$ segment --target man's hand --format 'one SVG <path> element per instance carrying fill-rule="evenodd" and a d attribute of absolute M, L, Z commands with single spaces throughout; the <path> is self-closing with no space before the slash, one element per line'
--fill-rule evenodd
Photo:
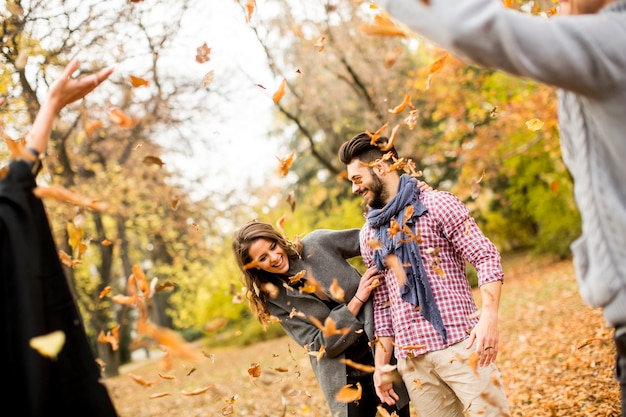
<path fill-rule="evenodd" d="M 388 365 L 382 368 L 377 367 L 373 375 L 374 386 L 377 395 L 382 402 L 389 405 L 394 405 L 399 398 L 399 397 L 393 388 L 393 380 L 394 376 L 393 371 L 395 367 Z M 389 369 L 385 368 L 389 367 Z"/>

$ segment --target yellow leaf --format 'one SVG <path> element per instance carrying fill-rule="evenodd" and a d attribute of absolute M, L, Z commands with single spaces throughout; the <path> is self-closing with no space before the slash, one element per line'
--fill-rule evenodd
<path fill-rule="evenodd" d="M 540 120 L 535 118 L 527 121 L 526 124 L 529 130 L 533 131 L 537 131 L 541 129 L 545 123 Z"/>
<path fill-rule="evenodd" d="M 64 332 L 59 330 L 60 331 L 55 331 L 48 334 L 31 338 L 29 342 L 30 347 L 37 351 L 41 355 L 55 360 L 64 345 L 66 337 Z"/>

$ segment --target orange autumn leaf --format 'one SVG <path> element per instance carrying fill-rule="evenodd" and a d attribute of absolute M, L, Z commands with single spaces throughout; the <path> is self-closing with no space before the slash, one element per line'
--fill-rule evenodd
<path fill-rule="evenodd" d="M 111 300 L 117 304 L 123 305 L 127 305 L 132 306 L 137 304 L 137 298 L 134 296 L 128 296 L 120 294 L 117 294 L 113 296 L 112 295 Z"/>
<path fill-rule="evenodd" d="M 207 89 L 212 83 L 214 78 L 215 73 L 214 70 L 211 70 L 205 74 L 203 78 L 202 83 L 203 88 Z"/>
<path fill-rule="evenodd" d="M 132 266 L 132 272 L 135 279 L 136 284 L 137 288 L 145 294 L 149 292 L 149 286 L 147 278 L 143 271 L 137 263 Z"/>
<path fill-rule="evenodd" d="M 106 210 L 110 207 L 107 203 L 101 202 L 95 199 L 90 199 L 79 195 L 67 189 L 58 186 L 44 187 L 38 186 L 32 192 L 39 198 L 52 198 L 58 201 L 66 202 L 93 210 L 100 211 Z"/>
<path fill-rule="evenodd" d="M 142 78 L 132 75 L 129 76 L 131 84 L 131 85 L 136 88 L 136 87 L 147 86 L 149 85 L 149 82 L 146 80 Z"/>
<path fill-rule="evenodd" d="M 109 343 L 111 346 L 113 351 L 117 351 L 119 347 L 119 331 L 120 325 L 118 325 L 110 331 L 105 334 L 101 329 L 100 333 L 99 333 L 97 341 L 104 344 Z"/>
<path fill-rule="evenodd" d="M 292 151 L 287 157 L 283 158 L 276 156 L 276 157 L 279 162 L 278 172 L 281 177 L 285 177 L 288 173 L 293 163 L 294 155 L 295 157 L 295 151 Z"/>
<path fill-rule="evenodd" d="M 201 46 L 197 48 L 196 58 L 196 62 L 201 63 L 205 63 L 209 61 L 210 60 L 210 56 L 211 50 L 205 42 Z"/>
<path fill-rule="evenodd" d="M 103 239 L 101 242 L 101 245 L 106 246 L 111 246 L 112 244 L 112 242 L 111 241 L 107 239 Z"/>
<path fill-rule="evenodd" d="M 155 393 L 150 395 L 149 398 L 150 399 L 154 399 L 163 397 L 171 395 L 171 394 L 167 392 L 164 392 L 160 393 Z"/>
<path fill-rule="evenodd" d="M 96 130 L 100 129 L 104 126 L 103 125 L 102 121 L 98 120 L 91 120 L 93 121 L 88 121 L 85 125 L 85 130 L 88 136 L 92 136 L 95 132 Z"/>
<path fill-rule="evenodd" d="M 21 159 L 33 162 L 37 159 L 34 155 L 26 149 L 24 140 L 14 140 L 3 134 L 5 142 L 9 149 L 11 159 Z"/>
<path fill-rule="evenodd" d="M 247 372 L 252 378 L 256 378 L 260 377 L 262 372 L 260 364 L 255 362 L 250 365 Z"/>
<path fill-rule="evenodd" d="M 393 271 L 396 276 L 398 283 L 400 287 L 404 286 L 406 279 L 406 273 L 404 268 L 399 260 L 396 255 L 390 254 L 385 258 L 385 262 L 388 267 Z"/>
<path fill-rule="evenodd" d="M 58 252 L 60 260 L 61 260 L 62 264 L 68 267 L 72 268 L 78 264 L 82 264 L 82 260 L 74 260 L 72 257 L 62 250 L 59 250 Z"/>
<path fill-rule="evenodd" d="M 115 107 L 111 107 L 108 111 L 109 119 L 118 126 L 122 128 L 130 128 L 135 125 L 135 121 L 129 116 L 124 113 L 119 109 Z"/>
<path fill-rule="evenodd" d="M 367 365 L 355 362 L 349 359 L 341 359 L 341 362 L 355 369 L 365 372 L 373 373 L 375 371 L 375 367 L 371 365 Z"/>
<path fill-rule="evenodd" d="M 376 15 L 372 24 L 367 24 L 361 25 L 357 30 L 368 35 L 386 36 L 390 36 L 407 37 L 406 31 L 396 25 L 389 19 L 380 15 Z"/>
<path fill-rule="evenodd" d="M 318 48 L 318 52 L 322 52 L 324 50 L 325 46 L 326 37 L 322 36 L 317 39 L 314 45 L 314 46 Z"/>
<path fill-rule="evenodd" d="M 106 286 L 100 293 L 98 299 L 102 299 L 103 298 L 110 293 L 111 293 L 112 289 L 110 286 Z"/>
<path fill-rule="evenodd" d="M 399 131 L 400 125 L 396 125 L 392 130 L 392 131 L 388 139 L 388 142 L 382 146 L 380 146 L 381 151 L 386 152 L 388 151 L 394 146 L 395 140 L 397 136 L 397 132 Z"/>
<path fill-rule="evenodd" d="M 402 112 L 407 106 L 410 108 L 414 110 L 415 108 L 411 103 L 411 94 L 407 93 L 402 103 L 393 109 L 387 110 L 392 114 L 398 114 Z"/>
<path fill-rule="evenodd" d="M 350 328 L 337 328 L 334 320 L 330 317 L 326 317 L 323 325 L 320 320 L 313 316 L 309 316 L 309 320 L 319 329 L 320 329 L 326 338 L 333 335 L 340 335 L 348 333 L 350 330 Z"/>
<path fill-rule="evenodd" d="M 337 278 L 333 278 L 333 280 L 329 289 L 331 296 L 335 299 L 340 302 L 344 302 L 345 298 L 345 291 L 339 284 Z"/>
<path fill-rule="evenodd" d="M 427 79 L 425 89 L 428 90 L 431 84 L 432 79 L 434 74 L 442 69 L 449 55 L 446 51 L 443 56 L 438 59 L 430 65 Z"/>
<path fill-rule="evenodd" d="M 202 359 L 202 354 L 195 348 L 186 342 L 179 334 L 172 330 L 162 327 L 148 326 L 146 330 L 148 331 L 149 335 L 153 337 L 159 345 L 165 346 L 170 353 L 181 358 L 198 362 Z"/>
<path fill-rule="evenodd" d="M 361 384 L 357 382 L 355 387 L 351 384 L 345 385 L 339 390 L 335 396 L 335 399 L 340 402 L 350 403 L 351 402 L 355 402 L 360 400 L 362 395 L 362 388 Z"/>
<path fill-rule="evenodd" d="M 192 391 L 188 391 L 184 390 L 180 391 L 182 395 L 191 396 L 202 394 L 208 391 L 210 387 L 209 386 L 205 386 L 207 387 L 197 388 Z"/>
<path fill-rule="evenodd" d="M 273 97 L 272 97 L 275 104 L 279 104 L 277 103 L 282 99 L 285 94 L 286 90 L 286 81 L 287 80 L 283 79 L 278 89 L 274 92 Z"/>
<path fill-rule="evenodd" d="M 435 73 L 439 71 L 443 68 L 446 61 L 450 53 L 446 52 L 443 55 L 430 65 L 429 70 L 429 74 L 431 74 Z"/>
<path fill-rule="evenodd" d="M 175 380 L 176 378 L 176 376 L 167 374 L 163 374 L 160 372 L 159 371 L 158 375 L 160 378 L 168 380 Z"/>
<path fill-rule="evenodd" d="M 245 5 L 246 11 L 246 22 L 248 23 L 251 21 L 253 13 L 254 13 L 256 5 L 256 1 L 254 0 L 247 0 L 246 7 Z"/>
<path fill-rule="evenodd" d="M 150 155 L 148 155 L 143 158 L 142 162 L 146 165 L 156 165 L 160 167 L 161 167 L 166 164 L 159 157 Z"/>
<path fill-rule="evenodd" d="M 128 373 L 127 375 L 136 382 L 144 386 L 149 387 L 150 387 L 158 382 L 158 380 L 148 381 L 141 376 L 133 373 Z"/>
<path fill-rule="evenodd" d="M 284 225 L 286 220 L 286 214 L 283 214 L 276 222 L 276 226 L 278 230 L 281 234 L 285 235 L 284 229 Z"/>
<path fill-rule="evenodd" d="M 376 132 L 372 133 L 367 130 L 365 132 L 370 138 L 370 143 L 373 145 L 377 146 L 377 144 L 378 140 L 382 133 L 388 126 L 389 122 L 385 122 Z"/>

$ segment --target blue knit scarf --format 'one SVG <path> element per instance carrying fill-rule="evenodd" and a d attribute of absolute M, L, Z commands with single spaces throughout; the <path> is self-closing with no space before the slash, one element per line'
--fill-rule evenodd
<path fill-rule="evenodd" d="M 400 182 L 397 195 L 381 209 L 372 209 L 368 212 L 367 219 L 368 223 L 376 232 L 376 237 L 381 246 L 381 250 L 375 250 L 374 259 L 377 268 L 382 271 L 387 268 L 385 258 L 390 254 L 395 254 L 405 269 L 406 280 L 401 289 L 402 299 L 418 307 L 422 316 L 432 324 L 442 337 L 443 343 L 447 344 L 447 333 L 439 310 L 434 299 L 419 250 L 417 242 L 409 236 L 402 232 L 398 232 L 391 239 L 388 231 L 391 221 L 394 217 L 401 228 L 406 224 L 411 230 L 415 230 L 416 219 L 426 213 L 427 209 L 419 199 L 420 190 L 416 179 L 404 174 L 400 178 Z M 405 219 L 405 208 L 411 205 L 415 209 L 410 219 Z"/>

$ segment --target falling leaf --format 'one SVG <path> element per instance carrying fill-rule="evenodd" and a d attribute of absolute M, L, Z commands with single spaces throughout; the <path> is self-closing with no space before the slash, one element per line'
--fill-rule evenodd
<path fill-rule="evenodd" d="M 181 394 L 188 396 L 192 396 L 201 394 L 206 393 L 209 389 L 211 387 L 207 386 L 206 387 L 198 388 L 197 388 L 192 391 L 181 390 Z"/>
<path fill-rule="evenodd" d="M 110 107 L 108 113 L 110 120 L 118 126 L 122 128 L 131 128 L 135 125 L 135 121 L 129 116 L 124 113 L 119 109 L 115 107 Z"/>
<path fill-rule="evenodd" d="M 449 55 L 446 51 L 444 55 L 431 64 L 429 68 L 429 71 L 425 87 L 427 91 L 430 87 L 432 79 L 435 73 L 439 71 L 443 68 L 446 61 Z"/>
<path fill-rule="evenodd" d="M 206 332 L 213 332 L 223 327 L 228 323 L 228 319 L 224 317 L 220 317 L 215 319 L 204 325 L 203 330 Z"/>
<path fill-rule="evenodd" d="M 545 123 L 540 120 L 535 118 L 527 121 L 526 124 L 529 130 L 533 131 L 537 131 L 541 129 Z"/>
<path fill-rule="evenodd" d="M 355 369 L 365 372 L 373 373 L 375 370 L 375 366 L 362 364 L 353 361 L 349 359 L 341 359 L 341 362 Z"/>
<path fill-rule="evenodd" d="M 112 289 L 110 286 L 106 286 L 100 293 L 98 299 L 102 299 L 107 295 L 110 293 L 111 293 Z"/>
<path fill-rule="evenodd" d="M 208 62 L 210 59 L 211 48 L 209 48 L 206 42 L 201 45 L 201 46 L 197 48 L 196 61 L 197 62 L 202 64 Z"/>
<path fill-rule="evenodd" d="M 256 1 L 254 0 L 247 0 L 246 5 L 246 23 L 248 23 L 251 21 L 253 13 L 254 13 L 256 5 Z"/>
<path fill-rule="evenodd" d="M 84 231 L 82 227 L 78 227 L 72 222 L 68 222 L 66 225 L 66 229 L 68 236 L 68 244 L 73 248 L 77 248 L 79 245 L 84 235 Z"/>
<path fill-rule="evenodd" d="M 333 280 L 329 289 L 330 293 L 331 296 L 335 299 L 340 302 L 344 302 L 345 292 L 345 291 L 338 283 L 338 282 L 337 278 L 333 278 Z"/>
<path fill-rule="evenodd" d="M 248 369 L 248 374 L 253 378 L 258 378 L 261 376 L 261 372 L 262 373 L 260 364 L 255 362 L 256 363 L 251 363 L 251 364 Z"/>
<path fill-rule="evenodd" d="M 111 330 L 106 333 L 106 334 L 101 330 L 98 336 L 97 341 L 100 343 L 109 343 L 113 351 L 117 351 L 119 347 L 119 331 L 120 325 L 118 325 Z"/>
<path fill-rule="evenodd" d="M 388 139 L 387 143 L 381 146 L 380 147 L 381 151 L 385 152 L 389 151 L 393 147 L 394 147 L 395 140 L 400 127 L 400 125 L 396 125 L 392 130 L 392 131 Z"/>
<path fill-rule="evenodd" d="M 289 205 L 292 212 L 294 212 L 296 207 L 295 195 L 294 191 L 290 191 L 286 199 L 286 200 Z"/>
<path fill-rule="evenodd" d="M 72 257 L 62 250 L 59 250 L 58 252 L 60 260 L 62 263 L 64 265 L 71 268 L 75 267 L 77 265 L 82 263 L 82 260 L 78 259 L 79 260 L 74 260 Z"/>
<path fill-rule="evenodd" d="M 283 214 L 276 222 L 276 227 L 279 232 L 283 235 L 285 235 L 284 229 L 284 225 L 286 220 L 286 214 Z"/>
<path fill-rule="evenodd" d="M 102 121 L 98 120 L 91 120 L 93 121 L 88 121 L 85 125 L 85 132 L 86 132 L 88 136 L 92 136 L 95 132 L 96 130 L 100 129 L 104 126 L 103 125 Z"/>
<path fill-rule="evenodd" d="M 380 15 L 376 15 L 372 24 L 367 24 L 361 25 L 357 30 L 368 35 L 388 36 L 392 36 L 407 37 L 406 31 L 400 28 L 394 24 L 391 20 Z"/>
<path fill-rule="evenodd" d="M 154 399 L 163 397 L 171 395 L 171 394 L 167 392 L 164 392 L 160 393 L 155 393 L 150 395 L 149 397 L 150 399 Z"/>
<path fill-rule="evenodd" d="M 350 332 L 350 328 L 342 328 L 338 329 L 333 319 L 329 315 L 325 320 L 323 325 L 320 320 L 313 316 L 309 316 L 309 320 L 319 329 L 320 329 L 325 337 L 328 337 L 334 335 L 339 335 L 346 334 Z"/>
<path fill-rule="evenodd" d="M 407 93 L 402 103 L 393 109 L 387 110 L 392 114 L 398 114 L 402 112 L 407 106 L 412 109 L 416 109 L 415 108 L 411 103 L 411 94 Z"/>
<path fill-rule="evenodd" d="M 17 160 L 22 159 L 33 163 L 36 159 L 35 155 L 26 149 L 25 142 L 24 140 L 14 140 L 6 136 L 5 135 L 4 139 L 9 149 L 11 159 Z"/>
<path fill-rule="evenodd" d="M 45 335 L 34 337 L 29 340 L 30 347 L 37 351 L 42 356 L 56 360 L 57 357 L 64 345 L 66 337 L 63 331 L 57 330 L 59 331 L 54 331 Z"/>
<path fill-rule="evenodd" d="M 209 87 L 213 81 L 214 77 L 214 70 L 211 70 L 204 75 L 202 83 L 203 88 L 205 88 L 205 89 Z"/>
<path fill-rule="evenodd" d="M 273 95 L 273 100 L 275 104 L 279 104 L 277 103 L 282 99 L 285 94 L 286 90 L 286 81 L 287 80 L 283 79 L 280 84 L 279 88 L 277 89 Z"/>
<path fill-rule="evenodd" d="M 481 176 L 476 182 L 476 184 L 480 184 L 483 180 L 485 177 L 485 170 L 483 169 Z"/>
<path fill-rule="evenodd" d="M 130 77 L 131 85 L 136 88 L 139 87 L 144 86 L 148 86 L 150 82 L 142 78 L 132 75 L 128 76 Z"/>
<path fill-rule="evenodd" d="M 323 51 L 325 47 L 325 44 L 326 38 L 323 36 L 317 39 L 314 45 L 318 50 L 318 52 L 322 52 Z"/>
<path fill-rule="evenodd" d="M 148 155 L 143 158 L 142 162 L 146 165 L 156 165 L 160 167 L 162 167 L 165 163 L 159 157 L 150 155 Z"/>
<path fill-rule="evenodd" d="M 388 267 L 393 271 L 397 279 L 399 287 L 403 287 L 406 280 L 406 273 L 404 268 L 399 260 L 396 255 L 390 254 L 385 258 L 385 262 Z"/>
<path fill-rule="evenodd" d="M 111 246 L 112 244 L 112 242 L 111 241 L 107 239 L 103 239 L 101 242 L 101 245 L 106 246 Z"/>
<path fill-rule="evenodd" d="M 339 390 L 335 396 L 335 399 L 340 402 L 350 403 L 351 402 L 355 402 L 360 400 L 362 395 L 362 387 L 358 381 L 355 388 L 352 384 L 345 385 Z"/>
<path fill-rule="evenodd" d="M 295 155 L 295 151 L 292 151 L 287 157 L 283 158 L 276 156 L 276 157 L 279 162 L 278 172 L 281 177 L 286 177 L 293 163 L 293 160 Z"/>
<path fill-rule="evenodd" d="M 592 338 L 588 338 L 579 343 L 576 348 L 579 349 L 580 349 L 591 344 L 596 341 L 600 341 L 600 339 L 593 337 Z"/>
<path fill-rule="evenodd" d="M 52 198 L 56 200 L 66 202 L 93 210 L 100 211 L 107 210 L 110 206 L 106 203 L 100 202 L 97 200 L 83 197 L 67 189 L 58 186 L 44 187 L 38 186 L 32 191 L 38 198 Z"/>
<path fill-rule="evenodd" d="M 141 376 L 133 373 L 128 373 L 127 375 L 136 382 L 143 386 L 150 387 L 158 382 L 158 380 L 148 381 Z"/>

